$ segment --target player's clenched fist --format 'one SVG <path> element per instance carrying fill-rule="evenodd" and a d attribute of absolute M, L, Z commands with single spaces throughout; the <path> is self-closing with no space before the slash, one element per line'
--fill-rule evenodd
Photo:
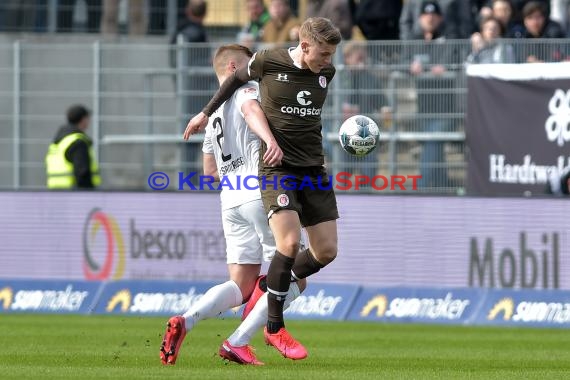
<path fill-rule="evenodd" d="M 188 122 L 187 126 L 183 135 L 184 140 L 188 140 L 190 136 L 199 132 L 203 130 L 207 125 L 209 119 L 207 115 L 201 112 L 195 116 Z"/>

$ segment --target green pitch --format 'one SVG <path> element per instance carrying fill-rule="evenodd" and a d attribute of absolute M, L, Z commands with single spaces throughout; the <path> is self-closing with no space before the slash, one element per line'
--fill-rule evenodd
<path fill-rule="evenodd" d="M 263 345 L 260 333 L 254 340 L 259 358 L 267 364 L 263 367 L 240 366 L 233 363 L 225 364 L 217 355 L 218 346 L 237 324 L 237 320 L 216 320 L 202 321 L 187 337 L 175 367 L 162 367 L 158 352 L 166 318 L 92 316 L 0 315 L 0 378 L 5 379 L 227 379 L 310 379 L 459 379 L 559 379 L 568 378 L 570 371 L 570 330 L 453 327 L 310 321 L 289 322 L 288 327 L 309 349 L 309 357 L 303 361 L 295 362 L 282 358 L 274 349 Z"/>

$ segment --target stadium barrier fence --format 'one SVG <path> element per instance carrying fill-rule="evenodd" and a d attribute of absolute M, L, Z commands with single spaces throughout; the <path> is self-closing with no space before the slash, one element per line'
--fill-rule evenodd
<path fill-rule="evenodd" d="M 144 43 L 134 42 L 113 42 L 72 37 L 69 41 L 60 36 L 32 37 L 0 44 L 0 142 L 0 189 L 45 189 L 45 152 L 59 125 L 63 124 L 65 110 L 71 103 L 83 103 L 93 110 L 91 134 L 103 177 L 103 188 L 117 190 L 144 190 L 149 172 L 158 170 L 171 173 L 201 170 L 200 135 L 186 144 L 180 136 L 189 118 L 201 109 L 217 86 L 210 66 L 212 54 L 220 43 L 169 45 L 163 40 Z M 438 45 L 441 52 L 429 58 L 422 41 L 363 42 L 351 41 L 340 46 L 335 57 L 337 75 L 330 85 L 328 98 L 322 112 L 327 164 L 333 173 L 348 170 L 357 174 L 416 175 L 429 170 L 434 178 L 432 184 L 422 185 L 419 191 L 426 193 L 463 194 L 466 186 L 465 116 L 467 97 L 466 62 L 472 48 L 469 42 L 460 40 Z M 343 152 L 338 143 L 337 132 L 343 120 L 354 112 L 370 115 L 381 127 L 381 147 L 364 159 L 357 159 Z M 570 49 L 570 40 L 502 40 L 501 44 L 511 46 L 517 62 L 523 62 L 526 55 L 532 53 L 552 62 L 566 60 Z M 352 66 L 345 56 L 359 50 L 365 54 L 362 63 Z M 411 61 L 423 62 L 423 74 L 411 75 Z M 432 74 L 431 67 L 443 66 L 444 74 Z M 544 108 L 538 104 L 532 113 Z"/>

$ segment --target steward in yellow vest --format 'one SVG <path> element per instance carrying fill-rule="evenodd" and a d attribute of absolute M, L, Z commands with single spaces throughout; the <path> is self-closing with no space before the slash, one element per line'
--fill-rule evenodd
<path fill-rule="evenodd" d="M 47 185 L 48 189 L 92 189 L 100 185 L 100 179 L 98 167 L 93 155 L 92 141 L 84 132 L 88 128 L 90 121 L 90 112 L 84 107 L 80 105 L 76 105 L 69 108 L 67 113 L 68 125 L 60 127 L 52 143 L 49 147 L 45 160 L 47 171 Z"/>

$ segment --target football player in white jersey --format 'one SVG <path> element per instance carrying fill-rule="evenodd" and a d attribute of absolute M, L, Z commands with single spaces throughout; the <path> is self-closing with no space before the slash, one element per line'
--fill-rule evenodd
<path fill-rule="evenodd" d="M 239 88 L 212 116 L 206 130 L 203 146 L 204 158 L 204 174 L 214 176 L 223 186 L 220 194 L 224 234 L 226 239 L 229 280 L 208 290 L 200 300 L 181 316 L 175 316 L 169 319 L 160 352 L 162 364 L 175 364 L 182 343 L 187 332 L 191 330 L 199 320 L 217 316 L 234 307 L 247 303 L 240 327 L 221 345 L 219 353 L 223 358 L 242 364 L 263 365 L 257 359 L 249 343 L 255 332 L 266 324 L 267 316 L 267 297 L 264 292 L 264 276 L 259 276 L 262 261 L 270 261 L 275 251 L 275 243 L 261 199 L 258 177 L 260 137 L 268 147 L 262 159 L 268 165 L 280 165 L 283 154 L 271 132 L 264 114 L 258 102 L 259 90 L 257 82 L 251 81 Z M 240 67 L 245 67 L 253 54 L 248 48 L 238 45 L 227 45 L 219 48 L 214 57 L 213 65 L 220 84 Z M 286 301 L 287 305 L 298 296 L 305 286 L 305 281 L 291 284 Z"/>

